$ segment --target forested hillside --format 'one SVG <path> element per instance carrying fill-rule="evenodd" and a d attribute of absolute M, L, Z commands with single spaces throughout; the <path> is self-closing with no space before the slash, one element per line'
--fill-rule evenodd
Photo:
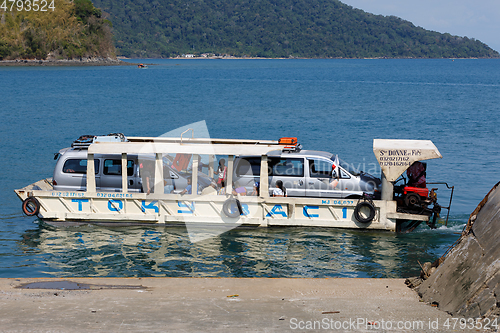
<path fill-rule="evenodd" d="M 94 4 L 103 10 L 113 24 L 116 46 L 120 54 L 130 57 L 171 57 L 186 53 L 195 54 L 210 53 L 257 57 L 355 58 L 378 57 L 415 57 L 419 58 L 468 57 L 499 57 L 498 53 L 479 41 L 425 30 L 399 18 L 373 15 L 344 4 L 336 0 L 94 0 Z"/>
<path fill-rule="evenodd" d="M 19 59 L 45 59 L 49 57 L 55 59 L 71 59 L 79 57 L 115 57 L 115 52 L 110 27 L 111 23 L 101 18 L 101 10 L 94 7 L 90 0 L 28 0 L 20 1 L 1 1 L 0 14 L 0 60 Z"/>

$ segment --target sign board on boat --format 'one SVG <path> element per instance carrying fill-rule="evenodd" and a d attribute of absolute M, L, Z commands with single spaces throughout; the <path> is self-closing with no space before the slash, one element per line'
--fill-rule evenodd
<path fill-rule="evenodd" d="M 437 158 L 442 158 L 442 156 L 431 140 L 400 140 L 374 139 L 373 146 L 373 150 L 376 157 L 387 180 L 393 182 L 415 162 L 425 160 Z"/>

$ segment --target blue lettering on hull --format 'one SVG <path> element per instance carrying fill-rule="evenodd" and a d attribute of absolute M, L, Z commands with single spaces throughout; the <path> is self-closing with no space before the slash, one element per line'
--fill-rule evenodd
<path fill-rule="evenodd" d="M 250 213 L 249 208 L 247 204 L 241 204 L 243 214 L 241 214 L 246 216 L 251 214 Z"/>
<path fill-rule="evenodd" d="M 319 209 L 319 206 L 309 206 L 307 205 L 303 207 L 303 215 L 306 217 L 311 218 L 315 218 L 319 217 L 319 214 L 313 214 L 308 211 L 311 209 Z"/>
<path fill-rule="evenodd" d="M 286 213 L 283 209 L 282 205 L 274 205 L 274 206 L 270 212 L 265 216 L 268 217 L 272 217 L 275 215 L 281 215 L 286 218 L 287 218 L 287 214 Z"/>
<path fill-rule="evenodd" d="M 74 199 L 70 200 L 73 202 L 77 202 L 78 204 L 78 211 L 82 211 L 83 210 L 82 207 L 82 203 L 85 202 L 89 202 L 89 199 Z"/>
<path fill-rule="evenodd" d="M 113 199 L 108 201 L 108 210 L 111 211 L 118 212 L 122 210 L 123 208 L 123 204 L 122 200 L 117 200 Z"/>
<path fill-rule="evenodd" d="M 146 205 L 145 200 L 142 200 L 141 207 L 142 212 L 145 212 L 147 208 L 148 209 L 152 209 L 156 212 L 154 213 L 159 213 L 159 207 L 157 206 L 158 202 L 159 201 L 153 201 Z"/>
<path fill-rule="evenodd" d="M 192 204 L 181 202 L 176 202 L 178 203 L 178 207 L 183 208 L 187 208 L 182 210 L 180 208 L 177 212 L 177 213 L 182 214 L 193 214 L 195 210 L 195 202 L 190 203 Z"/>

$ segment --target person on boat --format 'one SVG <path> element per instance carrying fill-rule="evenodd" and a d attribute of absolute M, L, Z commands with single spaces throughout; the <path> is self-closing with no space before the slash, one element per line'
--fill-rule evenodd
<path fill-rule="evenodd" d="M 234 188 L 232 192 L 233 196 L 234 195 L 246 196 L 247 194 L 246 188 L 243 186 L 241 186 L 237 187 L 235 183 L 234 185 Z"/>
<path fill-rule="evenodd" d="M 174 179 L 171 179 L 171 183 L 169 184 L 170 183 L 166 180 L 164 180 L 164 193 L 167 194 L 174 193 L 175 188 L 175 184 Z"/>
<path fill-rule="evenodd" d="M 253 191 L 248 195 L 251 196 L 259 196 L 259 190 L 260 184 L 257 182 L 255 182 L 253 186 Z"/>
<path fill-rule="evenodd" d="M 186 188 L 182 191 L 179 193 L 182 195 L 187 193 L 188 194 L 192 194 L 192 180 L 190 176 L 187 180 L 188 184 Z M 198 189 L 197 194 L 199 194 L 199 190 Z"/>
<path fill-rule="evenodd" d="M 407 187 L 408 186 L 413 187 L 426 188 L 426 167 L 424 163 L 417 161 L 416 161 L 407 169 L 408 183 Z"/>
<path fill-rule="evenodd" d="M 287 196 L 286 192 L 286 188 L 283 186 L 283 182 L 281 180 L 277 180 L 276 182 L 276 186 L 273 190 L 273 197 L 285 197 Z"/>
<path fill-rule="evenodd" d="M 198 170 L 199 172 L 203 172 L 203 168 L 205 167 L 207 168 L 210 166 L 207 164 L 205 164 L 202 162 L 201 155 L 198 154 L 197 157 L 198 155 Z"/>
<path fill-rule="evenodd" d="M 149 194 L 153 192 L 154 184 L 154 162 L 145 161 L 141 163 L 140 164 L 140 174 L 142 181 L 143 186 L 142 187 L 143 192 Z"/>
<path fill-rule="evenodd" d="M 212 181 L 210 185 L 202 189 L 201 194 L 202 195 L 212 195 L 217 194 L 217 185 L 215 181 Z"/>
<path fill-rule="evenodd" d="M 221 159 L 219 162 L 219 165 L 217 171 L 213 173 L 218 175 L 218 177 L 217 184 L 218 188 L 224 188 L 227 175 L 227 168 L 225 165 L 225 159 Z"/>

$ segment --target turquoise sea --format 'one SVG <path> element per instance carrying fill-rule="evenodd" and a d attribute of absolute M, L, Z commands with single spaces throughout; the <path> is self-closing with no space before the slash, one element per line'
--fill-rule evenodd
<path fill-rule="evenodd" d="M 406 277 L 419 274 L 418 262 L 434 261 L 457 239 L 470 214 L 490 189 L 499 181 L 500 143 L 500 60 L 380 60 L 139 60 L 130 62 L 155 63 L 145 70 L 132 66 L 104 67 L 0 67 L 0 143 L 2 155 L 0 162 L 0 277 L 99 276 L 119 277 L 140 276 L 287 277 Z M 444 181 L 456 186 L 449 224 L 433 231 L 422 225 L 412 234 L 400 234 L 314 228 L 279 228 L 248 230 L 234 230 L 202 242 L 191 243 L 185 228 L 119 228 L 88 226 L 54 228 L 22 214 L 21 204 L 12 190 L 53 175 L 53 154 L 81 135 L 121 132 L 131 136 L 157 136 L 174 129 L 204 119 L 212 138 L 276 139 L 285 136 L 297 136 L 304 148 L 333 152 L 359 168 L 376 175 L 380 174 L 372 149 L 373 138 L 410 139 L 431 139 L 443 155 L 442 159 L 428 161 L 427 181 Z M 448 192 L 441 188 L 438 192 L 442 205 L 447 205 Z"/>

